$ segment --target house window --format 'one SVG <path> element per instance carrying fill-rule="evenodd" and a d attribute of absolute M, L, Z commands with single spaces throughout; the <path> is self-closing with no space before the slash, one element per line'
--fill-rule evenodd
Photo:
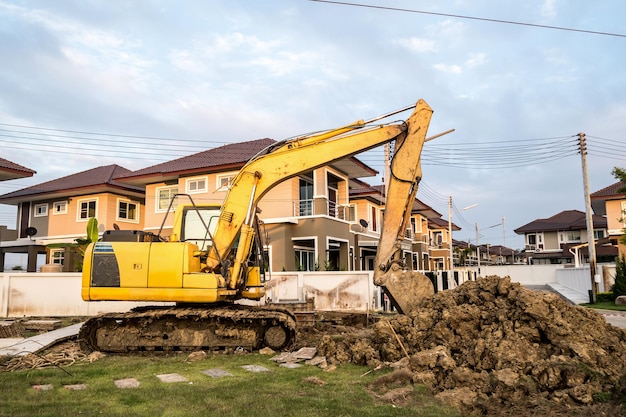
<path fill-rule="evenodd" d="M 34 217 L 43 217 L 48 215 L 48 204 L 46 203 L 44 204 L 36 204 L 34 207 Z"/>
<path fill-rule="evenodd" d="M 315 254 L 314 250 L 301 248 L 295 248 L 296 265 L 297 271 L 314 271 L 316 266 L 315 265 Z"/>
<path fill-rule="evenodd" d="M 378 232 L 378 210 L 376 207 L 372 206 L 370 208 L 370 230 L 374 232 Z"/>
<path fill-rule="evenodd" d="M 315 255 L 315 239 L 302 239 L 293 241 L 296 266 L 296 270 L 301 271 L 312 271 L 316 270 Z"/>
<path fill-rule="evenodd" d="M 541 233 L 532 233 L 534 234 L 530 234 L 526 235 L 527 241 L 527 250 L 543 250 L 544 247 L 543 242 L 543 234 Z"/>
<path fill-rule="evenodd" d="M 78 202 L 78 220 L 86 220 L 97 217 L 97 200 L 82 200 Z"/>
<path fill-rule="evenodd" d="M 200 178 L 188 179 L 186 182 L 186 189 L 187 193 L 191 194 L 198 193 L 207 192 L 207 178 L 205 177 Z"/>
<path fill-rule="evenodd" d="M 50 263 L 55 264 L 63 265 L 64 264 L 64 260 L 65 250 L 63 249 L 51 249 L 50 252 Z"/>
<path fill-rule="evenodd" d="M 443 233 L 440 231 L 435 231 L 433 232 L 432 233 L 432 239 L 430 243 L 431 246 L 435 246 L 436 247 L 441 248 L 443 240 Z"/>
<path fill-rule="evenodd" d="M 218 175 L 216 179 L 216 187 L 217 191 L 225 191 L 230 189 L 232 185 L 232 181 L 234 180 L 235 176 L 234 174 L 231 174 L 227 175 Z"/>
<path fill-rule="evenodd" d="M 579 231 L 570 231 L 567 236 L 568 242 L 580 242 L 581 240 L 581 232 Z"/>
<path fill-rule="evenodd" d="M 121 220 L 132 221 L 136 222 L 138 219 L 138 213 L 137 204 L 127 201 L 118 200 L 118 209 L 117 220 Z"/>
<path fill-rule="evenodd" d="M 307 216 L 313 214 L 313 183 L 306 178 L 301 177 L 299 180 L 299 209 L 297 215 L 302 216 Z"/>
<path fill-rule="evenodd" d="M 162 187 L 156 189 L 157 200 L 157 204 L 156 211 L 161 212 L 166 211 L 170 205 L 170 202 L 178 192 L 178 186 L 173 186 L 169 187 Z M 178 201 L 174 201 L 172 205 L 172 211 L 176 206 Z"/>
<path fill-rule="evenodd" d="M 604 230 L 594 230 L 594 239 L 601 239 L 605 237 L 604 234 Z"/>
<path fill-rule="evenodd" d="M 57 202 L 53 202 L 53 215 L 62 214 L 66 214 L 67 212 L 67 208 L 68 206 L 67 201 L 61 201 Z"/>

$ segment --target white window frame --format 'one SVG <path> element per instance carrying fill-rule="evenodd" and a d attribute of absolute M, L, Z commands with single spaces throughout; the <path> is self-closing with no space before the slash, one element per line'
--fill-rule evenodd
<path fill-rule="evenodd" d="M 52 264 L 64 265 L 65 257 L 65 249 L 50 249 L 50 258 L 49 262 Z"/>
<path fill-rule="evenodd" d="M 236 173 L 228 173 L 230 174 L 225 174 L 217 175 L 216 178 L 216 191 L 226 191 L 230 189 L 232 185 L 232 182 L 236 176 Z M 225 180 L 226 184 L 224 182 Z"/>
<path fill-rule="evenodd" d="M 128 199 L 124 199 L 118 198 L 116 205 L 116 220 L 119 221 L 131 223 L 139 223 L 140 210 L 140 206 L 138 203 Z M 120 212 L 120 207 L 122 203 L 129 205 L 135 205 L 135 218 L 123 218 L 119 216 Z M 126 211 L 128 216 L 129 211 L 129 207 L 127 207 Z"/>
<path fill-rule="evenodd" d="M 39 204 L 35 204 L 33 213 L 34 217 L 44 217 L 48 216 L 48 203 L 41 203 Z"/>
<path fill-rule="evenodd" d="M 155 213 L 161 213 L 166 212 L 169 205 L 170 200 L 167 201 L 166 207 L 162 208 L 160 206 L 160 192 L 166 190 L 170 191 L 170 196 L 178 193 L 178 185 L 174 185 L 172 186 L 167 186 L 157 187 L 155 190 Z M 171 211 L 174 211 L 177 205 L 176 200 L 172 205 Z"/>
<path fill-rule="evenodd" d="M 62 201 L 58 201 L 53 203 L 53 207 L 52 214 L 54 215 L 67 214 L 68 210 L 68 202 L 69 201 L 66 200 Z"/>
<path fill-rule="evenodd" d="M 92 217 L 97 218 L 98 216 L 98 198 L 89 198 L 87 199 L 81 199 L 77 201 L 77 208 L 76 212 L 77 222 L 86 222 Z M 87 217 L 83 218 L 82 216 L 81 218 L 82 208 L 82 204 L 85 203 L 89 204 L 91 202 L 95 202 L 95 207 L 94 214 L 93 216 L 89 216 L 89 212 L 87 212 Z M 89 207 L 87 207 L 87 210 L 89 210 Z"/>
<path fill-rule="evenodd" d="M 201 177 L 195 177 L 186 179 L 185 185 L 186 193 L 191 194 L 195 194 L 204 193 L 208 192 L 208 176 L 203 176 Z M 198 185 L 202 185 L 199 187 Z"/>

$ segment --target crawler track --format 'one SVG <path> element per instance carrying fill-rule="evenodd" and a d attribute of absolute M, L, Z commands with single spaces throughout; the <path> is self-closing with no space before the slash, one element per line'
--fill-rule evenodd
<path fill-rule="evenodd" d="M 245 306 L 230 305 L 225 307 L 155 307 L 139 308 L 126 313 L 113 313 L 105 314 L 89 319 L 81 328 L 79 334 L 81 349 L 87 351 L 116 352 L 120 353 L 148 351 L 191 351 L 201 349 L 214 350 L 228 348 L 258 349 L 266 346 L 276 350 L 286 349 L 295 341 L 296 329 L 295 317 L 289 311 Z"/>

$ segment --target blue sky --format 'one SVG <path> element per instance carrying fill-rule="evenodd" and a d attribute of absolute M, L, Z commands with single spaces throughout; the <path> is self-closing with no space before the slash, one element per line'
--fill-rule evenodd
<path fill-rule="evenodd" d="M 615 0 L 469 1 L 369 0 L 358 3 L 405 10 L 360 7 L 304 0 L 230 1 L 6 1 L 0 0 L 0 156 L 38 171 L 33 178 L 0 183 L 1 194 L 98 166 L 115 163 L 133 170 L 228 143 L 266 138 L 280 139 L 371 118 L 425 99 L 434 110 L 430 134 L 452 129 L 456 132 L 428 143 L 424 148 L 423 179 L 418 197 L 447 217 L 447 198 L 451 195 L 455 209 L 452 220 L 463 229 L 454 238 L 474 241 L 478 223 L 481 242 L 521 248 L 524 240 L 512 230 L 533 220 L 571 209 L 584 210 L 581 158 L 575 151 L 575 135 L 584 131 L 588 138 L 589 183 L 592 193 L 615 182 L 610 170 L 615 166 L 626 167 L 624 128 L 626 124 L 626 3 Z M 385 171 L 382 148 L 361 156 L 364 161 L 381 172 Z M 616 36 L 463 18 L 454 15 L 608 33 Z M 15 208 L 0 205 L 0 224 L 14 225 Z M 441 164 L 441 154 L 457 152 L 462 158 Z M 509 146 L 519 146 L 513 155 L 503 156 Z M 551 157 L 540 160 L 532 152 L 543 152 Z M 381 183 L 379 177 L 365 180 L 372 184 Z M 462 207 L 479 204 L 466 212 Z"/>

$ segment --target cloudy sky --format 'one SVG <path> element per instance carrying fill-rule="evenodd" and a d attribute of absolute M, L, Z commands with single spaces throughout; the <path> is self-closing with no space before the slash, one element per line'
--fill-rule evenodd
<path fill-rule="evenodd" d="M 102 165 L 115 163 L 134 170 L 224 144 L 267 137 L 277 140 L 312 131 L 332 128 L 408 106 L 423 98 L 435 109 L 429 134 L 455 128 L 455 132 L 426 144 L 423 155 L 423 178 L 418 197 L 448 218 L 448 196 L 453 196 L 453 221 L 462 228 L 454 238 L 475 241 L 477 223 L 481 242 L 521 248 L 524 240 L 512 231 L 533 220 L 573 209 L 584 211 L 583 175 L 577 141 L 579 131 L 586 133 L 591 193 L 616 182 L 610 171 L 616 166 L 626 167 L 626 3 L 619 0 L 527 0 L 456 0 L 447 2 L 419 0 L 365 0 L 348 4 L 302 0 L 249 1 L 239 0 L 161 0 L 118 2 L 102 0 L 0 1 L 0 156 L 38 171 L 33 178 L 0 183 L 0 194 Z M 382 173 L 385 167 L 381 148 L 362 156 L 362 160 Z M 0 224 L 15 225 L 15 207 L 0 206 Z M 365 181 L 380 184 L 380 176 Z"/>

